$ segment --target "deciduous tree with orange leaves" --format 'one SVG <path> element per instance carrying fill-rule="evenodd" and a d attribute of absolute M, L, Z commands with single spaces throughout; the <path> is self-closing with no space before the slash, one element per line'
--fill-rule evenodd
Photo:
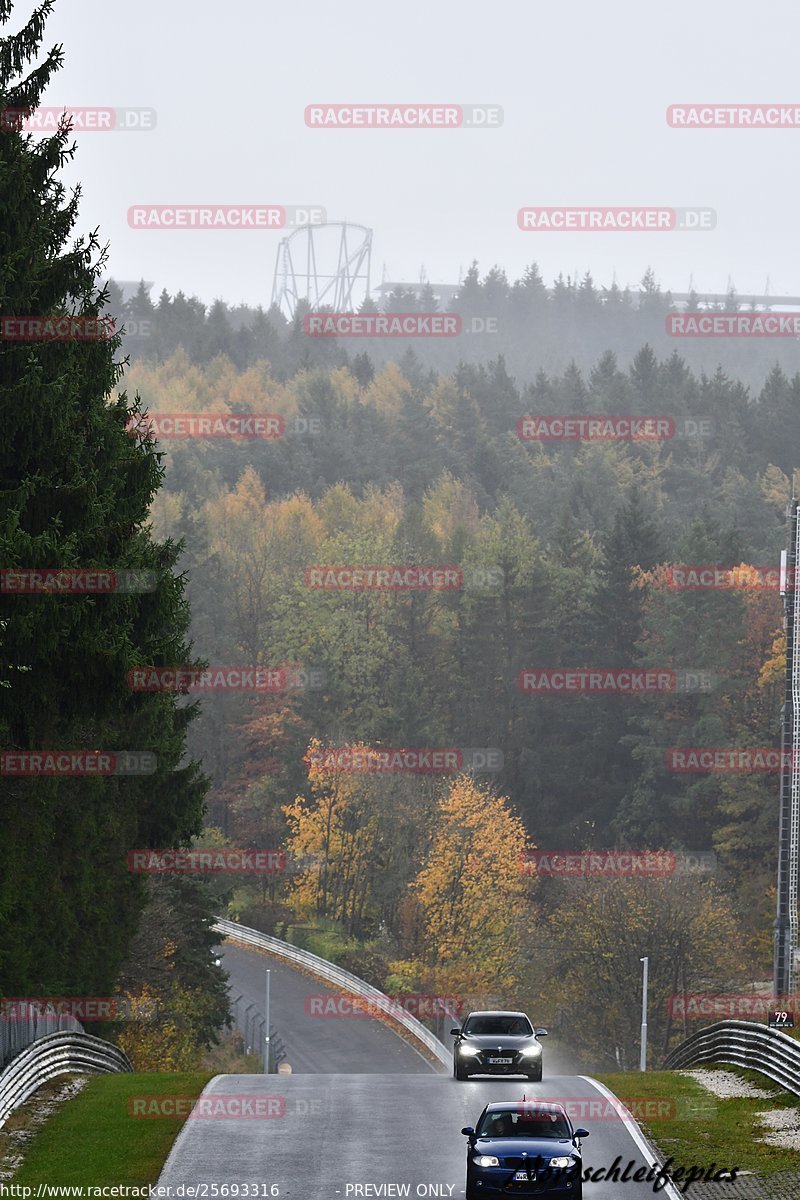
<path fill-rule="evenodd" d="M 523 948 L 533 919 L 529 879 L 521 872 L 521 856 L 529 843 L 523 822 L 512 810 L 507 798 L 496 795 L 467 774 L 455 778 L 439 802 L 435 831 L 427 858 L 411 887 L 422 915 L 421 958 L 426 967 L 463 965 L 470 978 L 470 990 L 509 991 L 516 985 Z"/>
<path fill-rule="evenodd" d="M 380 925 L 392 926 L 408 881 L 412 878 L 431 825 L 434 786 L 429 779 L 372 771 L 357 771 L 331 764 L 319 739 L 313 739 L 304 758 L 308 772 L 310 797 L 300 796 L 283 808 L 290 831 L 288 850 L 293 859 L 309 863 L 296 874 L 290 898 L 299 913 L 308 916 L 327 917 L 341 922 L 349 935 L 364 936 Z M 369 755 L 374 748 L 360 743 L 346 746 L 351 755 Z"/>

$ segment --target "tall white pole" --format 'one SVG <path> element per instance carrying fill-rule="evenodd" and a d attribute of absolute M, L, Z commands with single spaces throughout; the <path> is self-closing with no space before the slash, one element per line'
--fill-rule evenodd
<path fill-rule="evenodd" d="M 640 1063 L 640 1071 L 646 1071 L 647 1046 L 647 1037 L 648 981 L 649 957 L 644 957 L 640 959 L 643 965 L 642 998 L 642 1009 Z"/>
<path fill-rule="evenodd" d="M 270 969 L 266 969 L 265 994 L 265 1033 L 264 1056 L 264 1073 L 269 1073 L 270 1067 L 269 1057 L 270 1053 Z"/>

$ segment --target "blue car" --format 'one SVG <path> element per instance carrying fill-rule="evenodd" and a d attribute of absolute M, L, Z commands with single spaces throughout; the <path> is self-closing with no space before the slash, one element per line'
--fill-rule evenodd
<path fill-rule="evenodd" d="M 469 1126 L 460 1131 L 468 1138 L 466 1200 L 480 1200 L 484 1197 L 511 1196 L 557 1197 L 561 1200 L 582 1200 L 582 1169 L 581 1138 L 588 1137 L 588 1131 L 582 1128 L 574 1129 L 562 1105 L 534 1100 L 523 1100 L 519 1102 L 496 1102 L 488 1104 L 481 1114 L 476 1128 Z"/>

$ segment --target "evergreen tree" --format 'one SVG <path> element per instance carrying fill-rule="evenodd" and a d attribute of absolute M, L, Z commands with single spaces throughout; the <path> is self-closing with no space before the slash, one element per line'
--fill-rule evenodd
<path fill-rule="evenodd" d="M 200 360 L 205 363 L 209 362 L 218 355 L 225 355 L 230 357 L 233 344 L 233 335 L 226 305 L 222 300 L 218 299 L 212 304 L 207 317 L 202 346 L 202 356 Z"/>
<path fill-rule="evenodd" d="M 145 521 L 163 472 L 152 440 L 131 437 L 126 428 L 139 403 L 112 393 L 122 371 L 113 358 L 122 340 L 118 337 L 0 342 L 0 404 L 4 433 L 0 449 L 0 561 L 4 569 L 99 568 L 150 572 L 154 591 L 99 595 L 0 595 L 0 744 L 11 750 L 143 750 L 155 755 L 156 771 L 152 775 L 0 776 L 0 991 L 13 994 L 102 994 L 110 989 L 137 921 L 141 901 L 140 880 L 128 872 L 127 852 L 134 847 L 179 845 L 200 830 L 204 788 L 195 763 L 183 763 L 185 731 L 194 711 L 173 694 L 132 692 L 127 673 L 139 664 L 174 665 L 190 662 L 183 582 L 171 573 L 180 547 L 152 542 Z M 9 316 L 97 315 L 109 297 L 98 289 L 105 257 L 95 233 L 68 244 L 78 214 L 79 188 L 68 198 L 56 175 L 73 153 L 68 125 L 41 141 L 13 129 L 0 137 L 0 312 Z M 45 0 L 18 32 L 0 39 L 0 108 L 34 109 L 63 56 L 57 47 L 23 79 L 18 78 L 38 53 L 53 0 Z M 11 19 L 12 0 L 0 0 L 0 26 Z"/>
<path fill-rule="evenodd" d="M 124 345 L 126 353 L 145 356 L 149 355 L 155 328 L 156 309 L 151 300 L 143 280 L 141 280 L 136 293 L 124 307 L 123 323 L 125 328 L 125 336 Z"/>
<path fill-rule="evenodd" d="M 635 661 L 636 645 L 640 637 L 644 592 L 633 585 L 635 569 L 649 570 L 661 560 L 661 535 L 640 488 L 634 485 L 615 515 L 612 528 L 604 540 L 599 586 L 596 601 L 596 627 L 598 631 L 598 650 L 605 648 L 606 661 L 602 665 L 629 666 Z"/>
<path fill-rule="evenodd" d="M 353 361 L 351 368 L 353 374 L 358 381 L 361 387 L 366 387 L 371 383 L 375 376 L 375 369 L 369 356 L 365 351 L 356 355 Z"/>

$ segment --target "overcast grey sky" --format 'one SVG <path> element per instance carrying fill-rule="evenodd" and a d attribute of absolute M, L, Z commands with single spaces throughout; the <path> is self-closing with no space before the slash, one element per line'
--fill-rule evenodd
<path fill-rule="evenodd" d="M 513 280 L 534 259 L 549 282 L 556 273 L 591 270 L 597 284 L 636 283 L 650 264 L 664 287 L 685 291 L 692 273 L 697 289 L 725 290 L 729 275 L 740 292 L 762 291 L 769 275 L 773 292 L 800 292 L 798 249 L 800 129 L 682 130 L 667 127 L 666 106 L 680 102 L 800 102 L 800 13 L 792 3 L 703 0 L 702 4 L 650 5 L 638 0 L 562 3 L 457 0 L 283 4 L 251 0 L 106 0 L 60 0 L 47 28 L 46 45 L 63 42 L 67 62 L 44 97 L 44 104 L 137 106 L 157 109 L 158 125 L 153 133 L 77 133 L 78 153 L 64 179 L 83 181 L 82 231 L 98 225 L 111 246 L 110 270 L 115 277 L 155 279 L 156 286 L 234 302 L 269 303 L 279 231 L 135 230 L 127 226 L 128 207 L 137 203 L 315 204 L 324 207 L 330 220 L 348 219 L 373 228 L 373 282 L 378 283 L 384 262 L 390 278 L 416 279 L 423 263 L 431 280 L 453 283 L 476 257 L 482 272 L 499 263 Z M 517 226 L 517 210 L 528 205 L 645 205 L 711 206 L 718 216 L 712 232 L 521 232 Z M 501 104 L 504 124 L 496 129 L 312 130 L 303 123 L 306 104 L 351 102 Z M 14 28 L 27 15 L 34 0 L 18 0 Z"/>

